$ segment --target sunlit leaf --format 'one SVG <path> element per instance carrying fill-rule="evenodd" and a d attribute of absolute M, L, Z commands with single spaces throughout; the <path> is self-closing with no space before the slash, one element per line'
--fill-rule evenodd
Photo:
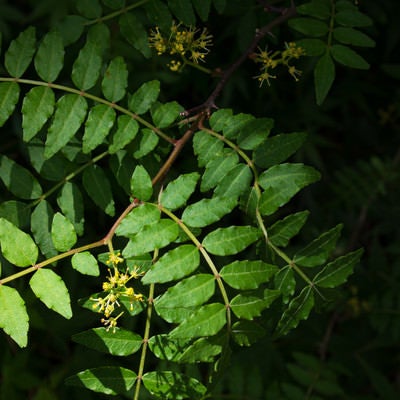
<path fill-rule="evenodd" d="M 99 276 L 100 273 L 98 264 L 96 258 L 89 252 L 80 252 L 82 253 L 77 253 L 72 256 L 71 261 L 72 267 L 76 270 L 83 274 L 88 275 L 95 276 Z"/>
<path fill-rule="evenodd" d="M 150 176 L 146 170 L 142 165 L 138 165 L 135 169 L 132 175 L 131 180 L 131 191 L 132 195 L 142 201 L 146 201 L 150 199 L 152 195 L 153 191 L 152 181 Z"/>
<path fill-rule="evenodd" d="M 52 240 L 55 248 L 61 252 L 70 250 L 75 244 L 77 240 L 77 236 L 73 224 L 64 216 L 58 212 L 54 215 L 51 230 Z"/>
<path fill-rule="evenodd" d="M 165 334 L 160 334 L 154 336 L 149 339 L 149 347 L 153 354 L 160 359 L 165 360 L 172 361 L 176 361 L 180 358 L 187 347 L 191 340 L 192 339 L 172 339 L 169 335 Z"/>

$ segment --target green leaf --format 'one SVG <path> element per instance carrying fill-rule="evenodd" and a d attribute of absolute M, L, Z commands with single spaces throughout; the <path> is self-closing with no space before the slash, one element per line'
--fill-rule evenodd
<path fill-rule="evenodd" d="M 23 202 L 12 200 L 11 200 L 0 203 L 0 216 L 6 219 L 13 224 L 21 229 L 29 225 L 31 214 L 30 207 L 31 206 Z"/>
<path fill-rule="evenodd" d="M 158 144 L 159 140 L 159 137 L 153 130 L 145 128 L 141 130 L 141 137 L 138 150 L 136 150 L 133 154 L 134 158 L 139 159 L 145 156 L 154 150 Z"/>
<path fill-rule="evenodd" d="M 249 166 L 245 164 L 238 164 L 227 173 L 219 183 L 214 192 L 215 196 L 222 197 L 229 197 L 236 198 L 240 196 L 244 191 L 250 187 L 251 181 L 253 177 L 252 172 Z"/>
<path fill-rule="evenodd" d="M 71 182 L 66 182 L 63 187 L 57 199 L 57 203 L 60 208 L 62 212 L 74 226 L 75 231 L 78 235 L 82 235 L 84 231 L 84 203 L 82 195 L 77 185 Z"/>
<path fill-rule="evenodd" d="M 164 104 L 160 104 L 155 107 L 151 111 L 153 121 L 156 126 L 160 128 L 165 128 L 169 126 L 179 117 L 180 113 L 183 109 L 181 105 L 180 105 L 175 101 L 171 102 Z"/>
<path fill-rule="evenodd" d="M 249 114 L 242 113 L 238 113 L 240 114 L 234 115 L 228 119 L 223 127 L 223 133 L 226 138 L 231 139 L 237 139 L 237 137 L 241 131 L 242 127 L 249 123 L 250 121 L 254 120 L 255 117 Z"/>
<path fill-rule="evenodd" d="M 232 226 L 227 228 L 219 228 L 207 235 L 203 241 L 203 245 L 206 249 L 206 250 L 212 254 L 221 256 L 237 254 L 256 241 L 261 237 L 261 233 L 259 229 L 251 226 Z"/>
<path fill-rule="evenodd" d="M 31 221 L 31 230 L 34 238 L 41 251 L 45 256 L 49 258 L 56 255 L 57 253 L 52 240 L 51 235 L 51 226 L 53 218 L 54 213 L 50 205 L 47 200 L 42 200 L 36 207 L 32 212 Z"/>
<path fill-rule="evenodd" d="M 128 369 L 120 367 L 113 367 L 103 367 L 88 369 L 66 379 L 65 382 L 67 385 L 74 386 L 83 387 L 90 390 L 108 395 L 125 395 L 133 386 L 137 377 L 136 373 Z"/>
<path fill-rule="evenodd" d="M 308 245 L 304 248 L 297 252 L 294 256 L 293 260 L 295 263 L 304 267 L 314 267 L 323 264 L 328 258 L 334 249 L 337 241 L 340 235 L 343 225 L 341 224 L 324 233 L 314 240 Z"/>
<path fill-rule="evenodd" d="M 45 151 L 45 158 L 48 159 L 62 149 L 74 136 L 82 124 L 86 115 L 87 109 L 87 103 L 84 97 L 74 94 L 66 94 L 59 99 L 56 104 L 56 111 L 47 135 Z"/>
<path fill-rule="evenodd" d="M 302 47 L 305 51 L 305 55 L 308 56 L 312 57 L 316 56 L 320 56 L 325 53 L 327 46 L 327 44 L 322 40 L 320 39 L 306 38 L 305 39 L 301 39 L 297 41 L 296 42 L 297 46 Z"/>
<path fill-rule="evenodd" d="M 132 196 L 136 197 L 142 201 L 147 201 L 151 198 L 153 191 L 152 181 L 150 176 L 146 170 L 142 165 L 137 165 L 132 175 L 130 184 Z"/>
<path fill-rule="evenodd" d="M 160 201 L 163 207 L 173 210 L 177 209 L 185 205 L 187 201 L 195 189 L 197 182 L 200 178 L 200 174 L 196 172 L 193 173 L 183 174 L 176 179 L 170 182 L 165 189 L 161 194 Z"/>
<path fill-rule="evenodd" d="M 172 16 L 167 5 L 163 1 L 159 0 L 150 0 L 144 4 L 144 5 L 148 19 L 156 26 L 160 27 L 161 31 L 169 32 L 172 24 Z"/>
<path fill-rule="evenodd" d="M 231 212 L 237 204 L 237 200 L 232 197 L 214 197 L 210 199 L 203 199 L 186 207 L 182 215 L 182 221 L 187 225 L 191 227 L 204 227 L 220 220 L 225 215 Z"/>
<path fill-rule="evenodd" d="M 135 208 L 123 219 L 119 225 L 116 230 L 116 234 L 122 236 L 128 237 L 132 237 L 141 230 L 144 226 L 152 224 L 158 222 L 160 218 L 161 214 L 160 210 L 156 207 L 150 204 L 141 204 Z"/>
<path fill-rule="evenodd" d="M 259 260 L 257 261 L 239 261 L 237 260 L 223 267 L 220 272 L 222 279 L 232 287 L 236 289 L 240 289 L 244 290 L 251 289 L 256 289 L 259 285 L 268 281 L 279 269 L 274 265 L 265 263 Z"/>
<path fill-rule="evenodd" d="M 169 7 L 178 20 L 183 22 L 186 26 L 196 26 L 196 18 L 192 7 L 192 3 L 188 1 L 184 0 L 168 0 Z"/>
<path fill-rule="evenodd" d="M 211 6 L 211 0 L 201 0 L 203 1 L 199 2 L 194 1 L 193 4 L 194 8 L 199 16 L 203 22 L 206 22 L 208 19 L 209 14 Z"/>
<path fill-rule="evenodd" d="M 52 239 L 54 246 L 58 251 L 63 252 L 70 250 L 75 244 L 77 240 L 77 236 L 73 224 L 64 216 L 58 212 L 54 215 L 51 229 L 51 233 Z"/>
<path fill-rule="evenodd" d="M 23 118 L 22 122 L 23 132 L 23 140 L 26 142 L 30 141 L 40 130 L 48 120 L 53 113 L 54 112 L 55 98 L 54 92 L 48 87 L 39 86 L 31 89 L 24 98 L 22 106 L 22 112 Z"/>
<path fill-rule="evenodd" d="M 243 319 L 252 320 L 253 318 L 261 316 L 262 311 L 269 306 L 268 302 L 264 301 L 264 298 L 254 293 L 241 293 L 236 296 L 231 300 L 230 305 L 234 314 L 239 318 Z M 277 290 L 275 290 L 275 298 L 279 296 L 280 292 Z M 272 296 L 269 297 L 272 299 Z"/>
<path fill-rule="evenodd" d="M 148 342 L 150 349 L 156 357 L 162 360 L 177 361 L 183 354 L 183 353 L 190 342 L 190 340 L 182 339 L 172 339 L 169 335 L 165 334 L 162 334 L 151 337 Z"/>
<path fill-rule="evenodd" d="M 60 276 L 59 276 L 50 269 L 39 268 L 33 275 L 29 282 L 31 288 L 34 293 L 46 306 L 63 316 L 64 318 L 69 319 L 72 317 L 72 312 L 70 302 L 70 298 L 68 290 Z"/>
<path fill-rule="evenodd" d="M 309 211 L 305 210 L 307 211 L 303 211 L 289 215 L 283 219 L 276 222 L 268 229 L 269 239 L 274 245 L 281 247 L 286 247 L 288 244 L 291 238 L 298 234 L 301 229 L 305 223 L 309 215 Z"/>
<path fill-rule="evenodd" d="M 85 252 L 77 253 L 72 256 L 71 261 L 72 267 L 79 272 L 86 275 L 99 276 L 100 273 L 98 264 L 96 259 L 90 252 L 86 251 Z"/>
<path fill-rule="evenodd" d="M 211 298 L 215 290 L 215 279 L 213 275 L 209 274 L 198 274 L 182 280 L 175 285 L 169 288 L 164 294 L 157 298 L 156 298 L 154 303 L 156 311 L 162 318 L 171 323 L 178 323 L 183 321 L 193 313 L 193 310 L 197 308 Z"/>
<path fill-rule="evenodd" d="M 95 43 L 91 41 L 87 40 L 85 45 L 80 51 L 78 56 L 73 65 L 71 77 L 73 82 L 76 87 L 83 91 L 85 91 L 93 87 L 96 83 L 100 75 L 100 71 L 102 66 L 102 51 L 100 47 Z"/>
<path fill-rule="evenodd" d="M 179 231 L 178 225 L 173 221 L 165 219 L 162 219 L 153 224 L 144 226 L 142 230 L 139 233 L 132 237 L 123 251 L 123 256 L 127 258 L 134 256 L 143 254 L 166 246 L 172 242 L 178 237 Z"/>
<path fill-rule="evenodd" d="M 8 49 L 5 54 L 4 64 L 7 70 L 10 75 L 17 78 L 21 77 L 28 67 L 32 60 L 34 54 L 36 50 L 36 32 L 35 28 L 31 26 L 24 31 L 20 33 L 16 39 L 12 41 Z"/>
<path fill-rule="evenodd" d="M 16 104 L 19 98 L 20 89 L 18 84 L 14 82 L 1 82 L 0 85 L 0 128 L 6 122 L 13 112 Z"/>
<path fill-rule="evenodd" d="M 194 134 L 193 140 L 193 145 L 194 153 L 197 155 L 199 167 L 203 167 L 210 161 L 224 155 L 223 149 L 224 145 L 222 141 L 218 139 L 203 131 L 199 131 Z"/>
<path fill-rule="evenodd" d="M 238 140 L 238 144 L 240 148 L 247 150 L 253 150 L 257 148 L 268 136 L 270 132 L 274 125 L 274 121 L 270 118 L 258 118 L 249 121 L 241 126 L 239 133 Z"/>
<path fill-rule="evenodd" d="M 345 282 L 350 274 L 352 274 L 355 266 L 358 263 L 363 252 L 363 249 L 359 249 L 343 256 L 339 257 L 325 266 L 314 278 L 313 282 L 320 287 L 329 288 L 335 287 Z"/>
<path fill-rule="evenodd" d="M 68 46 L 71 44 L 76 42 L 81 36 L 84 30 L 87 20 L 81 16 L 75 15 L 67 15 L 64 19 L 57 23 L 57 30 L 61 35 L 63 40 L 64 46 Z"/>
<path fill-rule="evenodd" d="M 184 351 L 182 355 L 177 359 L 177 362 L 182 363 L 190 363 L 207 362 L 209 363 L 214 361 L 216 356 L 222 352 L 223 347 L 220 338 L 216 337 L 212 337 L 210 338 L 201 338 L 195 341 L 190 345 L 186 346 Z"/>
<path fill-rule="evenodd" d="M 353 27 L 361 27 L 372 26 L 373 22 L 370 17 L 356 10 L 352 10 L 341 10 L 335 14 L 335 19 L 336 23 L 344 26 Z"/>
<path fill-rule="evenodd" d="M 117 10 L 122 9 L 125 5 L 125 0 L 102 0 L 103 4 L 110 8 L 114 10 Z"/>
<path fill-rule="evenodd" d="M 297 10 L 300 14 L 307 15 L 317 18 L 322 19 L 326 19 L 330 17 L 331 13 L 331 7 L 329 3 L 330 2 L 326 2 L 318 0 L 312 0 L 311 2 L 303 4 L 297 7 Z"/>
<path fill-rule="evenodd" d="M 92 329 L 73 335 L 72 340 L 87 347 L 104 353 L 108 353 L 115 356 L 128 356 L 138 351 L 141 347 L 143 343 L 143 339 L 137 334 L 125 329 L 118 328 L 114 331 L 110 331 L 103 327 Z"/>
<path fill-rule="evenodd" d="M 34 60 L 35 69 L 42 80 L 46 82 L 54 82 L 57 78 L 64 65 L 64 46 L 62 37 L 58 31 L 53 31 L 46 34 L 41 42 Z"/>
<path fill-rule="evenodd" d="M 27 337 L 29 326 L 29 317 L 26 311 L 25 303 L 16 289 L 4 285 L 0 285 L 0 327 L 21 347 L 26 347 L 28 338 Z"/>
<path fill-rule="evenodd" d="M 138 114 L 143 114 L 149 110 L 152 105 L 157 99 L 160 92 L 160 82 L 156 80 L 143 83 L 140 87 L 131 97 L 129 103 L 129 109 Z"/>
<path fill-rule="evenodd" d="M 327 51 L 318 61 L 314 71 L 314 79 L 316 98 L 317 104 L 321 105 L 325 99 L 334 81 L 335 77 L 335 65 L 333 61 L 329 52 Z"/>
<path fill-rule="evenodd" d="M 128 83 L 128 75 L 127 66 L 122 56 L 117 56 L 111 60 L 106 70 L 101 84 L 103 93 L 106 99 L 113 103 L 115 103 L 121 100 L 125 96 Z"/>
<path fill-rule="evenodd" d="M 333 58 L 338 62 L 344 65 L 352 68 L 363 69 L 369 69 L 369 65 L 366 60 L 353 50 L 347 46 L 341 45 L 336 44 L 331 47 L 331 53 Z"/>
<path fill-rule="evenodd" d="M 98 104 L 91 108 L 86 121 L 85 125 L 85 129 L 83 137 L 83 144 L 82 149 L 83 153 L 88 153 L 94 149 L 101 144 L 109 133 L 115 121 L 116 113 L 114 109 L 106 105 L 102 104 Z"/>
<path fill-rule="evenodd" d="M 177 372 L 167 371 L 155 371 L 153 372 L 148 372 L 143 375 L 143 383 L 146 389 L 154 396 L 161 399 L 191 399 L 193 400 L 202 399 L 208 389 L 197 380 Z"/>
<path fill-rule="evenodd" d="M 128 42 L 131 45 L 137 50 L 146 58 L 151 58 L 151 50 L 149 46 L 148 37 L 146 30 L 141 21 L 134 13 L 124 13 L 119 20 L 119 26 L 121 33 L 125 38 Z"/>
<path fill-rule="evenodd" d="M 212 336 L 219 332 L 226 323 L 226 309 L 224 305 L 219 303 L 212 303 L 203 306 L 194 312 L 170 333 L 171 337 L 176 338 L 192 338 L 206 336 Z"/>
<path fill-rule="evenodd" d="M 33 175 L 26 169 L 4 155 L 0 155 L 0 177 L 6 187 L 12 194 L 21 199 L 38 199 L 42 194 L 42 189 L 39 183 Z"/>
<path fill-rule="evenodd" d="M 75 4 L 78 12 L 85 17 L 91 19 L 96 19 L 100 17 L 102 12 L 102 8 L 98 0 L 81 0 Z"/>
<path fill-rule="evenodd" d="M 259 167 L 268 168 L 284 161 L 297 151 L 305 141 L 307 137 L 307 134 L 302 132 L 297 132 L 289 134 L 282 134 L 276 135 L 268 139 L 257 147 L 254 152 L 254 161 Z"/>
<path fill-rule="evenodd" d="M 326 35 L 329 31 L 329 27 L 327 23 L 313 18 L 301 17 L 303 18 L 298 18 L 290 19 L 288 23 L 291 28 L 307 36 L 316 37 L 320 37 Z"/>
<path fill-rule="evenodd" d="M 132 141 L 136 136 L 139 129 L 139 125 L 136 120 L 126 115 L 122 115 L 117 118 L 118 127 L 115 133 L 112 137 L 112 141 L 109 147 L 110 154 L 114 154 L 119 150 L 123 148 Z"/>
<path fill-rule="evenodd" d="M 96 165 L 92 165 L 84 170 L 82 178 L 82 181 L 86 191 L 95 203 L 97 205 L 109 215 L 114 217 L 115 211 L 114 201 L 113 199 L 111 186 L 104 172 L 100 167 Z"/>
<path fill-rule="evenodd" d="M 259 183 L 265 190 L 260 199 L 259 209 L 262 215 L 269 215 L 275 212 L 280 207 L 287 203 L 299 191 L 306 186 L 320 179 L 320 173 L 310 166 L 306 166 L 302 164 L 287 163 L 273 166 L 259 176 Z"/>
<path fill-rule="evenodd" d="M 368 47 L 375 47 L 375 41 L 365 34 L 357 30 L 350 28 L 342 27 L 338 27 L 333 30 L 333 35 L 336 40 L 344 44 L 347 44 L 355 46 Z"/>
<path fill-rule="evenodd" d="M 245 321 L 238 321 L 233 324 L 232 328 L 232 332 L 233 338 L 236 343 L 241 346 L 250 346 L 264 336 L 266 332 L 261 326 L 252 321 L 248 321 L 244 320 Z"/>
<path fill-rule="evenodd" d="M 199 266 L 200 262 L 199 250 L 194 246 L 190 244 L 186 244 L 178 247 L 166 253 L 155 263 L 152 266 L 142 279 L 142 284 L 157 283 L 163 283 L 179 279 L 193 272 Z"/>
<path fill-rule="evenodd" d="M 283 314 L 277 326 L 277 335 L 281 336 L 286 334 L 292 329 L 296 328 L 300 321 L 308 318 L 310 312 L 314 305 L 314 301 L 313 288 L 308 286 L 303 288 L 299 295 L 292 300 L 289 304 L 288 308 Z"/>
<path fill-rule="evenodd" d="M 233 116 L 233 113 L 231 109 L 219 109 L 212 113 L 209 120 L 210 125 L 213 131 L 219 132 L 223 130 L 223 129 L 229 122 Z"/>
<path fill-rule="evenodd" d="M 274 278 L 274 282 L 275 288 L 279 290 L 282 294 L 283 298 L 283 303 L 288 303 L 289 299 L 295 292 L 296 282 L 294 276 L 293 270 L 289 265 L 279 270 L 279 272 L 275 274 Z"/>
<path fill-rule="evenodd" d="M 0 218 L 0 243 L 2 254 L 9 262 L 19 267 L 27 267 L 36 263 L 38 256 L 38 248 L 30 236 L 18 228 L 13 224 L 4 218 Z"/>
<path fill-rule="evenodd" d="M 227 173 L 238 164 L 239 160 L 237 153 L 229 150 L 226 154 L 210 161 L 206 164 L 206 169 L 202 177 L 200 188 L 201 192 L 205 192 L 215 187 L 222 180 L 226 173 Z"/>

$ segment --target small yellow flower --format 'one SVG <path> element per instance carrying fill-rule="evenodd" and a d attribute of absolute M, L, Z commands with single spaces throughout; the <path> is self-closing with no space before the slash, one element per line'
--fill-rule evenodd
<path fill-rule="evenodd" d="M 120 257 L 121 255 L 121 253 L 119 252 L 115 253 L 110 253 L 109 256 L 108 260 L 106 262 L 107 265 L 111 264 L 116 265 L 123 262 L 124 261 L 122 257 Z"/>
<path fill-rule="evenodd" d="M 107 326 L 106 330 L 108 331 L 112 328 L 114 334 L 116 332 L 117 322 L 118 324 L 117 320 L 123 315 L 123 312 L 122 312 L 116 317 L 111 317 L 107 319 L 101 319 L 101 322 L 106 326 Z"/>

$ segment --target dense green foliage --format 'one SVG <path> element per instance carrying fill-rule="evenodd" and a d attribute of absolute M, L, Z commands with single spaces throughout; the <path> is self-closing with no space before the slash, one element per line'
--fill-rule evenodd
<path fill-rule="evenodd" d="M 399 41 L 390 29 L 398 3 L 387 0 L 378 5 L 371 1 L 323 0 L 288 2 L 204 0 L 78 1 L 41 2 L 0 3 L 1 54 L 0 75 L 0 256 L 1 398 L 46 400 L 74 398 L 189 399 L 348 399 L 397 399 L 400 326 L 397 228 L 398 138 L 398 107 L 394 83 L 400 76 L 394 55 Z"/>

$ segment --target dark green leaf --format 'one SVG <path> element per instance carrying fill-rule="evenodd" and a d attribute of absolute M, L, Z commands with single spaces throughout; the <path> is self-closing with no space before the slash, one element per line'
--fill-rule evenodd
<path fill-rule="evenodd" d="M 368 69 L 369 65 L 366 60 L 353 50 L 347 46 L 337 44 L 332 46 L 331 51 L 332 57 L 338 62 L 344 65 L 352 68 L 363 69 Z"/>
<path fill-rule="evenodd" d="M 4 155 L 0 155 L 0 177 L 6 187 L 12 194 L 21 199 L 38 199 L 42 194 L 42 189 L 39 183 L 33 175 L 26 169 Z"/>
<path fill-rule="evenodd" d="M 139 129 L 139 125 L 136 120 L 126 115 L 122 115 L 117 118 L 118 127 L 115 133 L 112 137 L 112 141 L 109 147 L 109 152 L 112 154 L 123 148 L 128 144 L 135 138 L 137 134 Z"/>
<path fill-rule="evenodd" d="M 224 145 L 222 141 L 207 133 L 203 131 L 199 131 L 195 133 L 193 140 L 193 148 L 196 155 L 197 155 L 199 167 L 203 167 L 210 161 L 224 155 L 223 149 Z"/>
<path fill-rule="evenodd" d="M 14 225 L 22 229 L 29 225 L 31 214 L 31 209 L 30 205 L 19 201 L 11 200 L 0 203 L 0 216 L 6 219 Z"/>
<path fill-rule="evenodd" d="M 173 21 L 172 16 L 167 5 L 160 0 L 150 0 L 144 4 L 145 10 L 146 8 L 146 13 L 149 19 L 155 26 L 159 26 L 161 30 L 165 32 L 169 32 Z"/>
<path fill-rule="evenodd" d="M 237 139 L 237 137 L 241 131 L 242 127 L 253 121 L 255 117 L 249 114 L 242 113 L 238 113 L 240 114 L 234 115 L 228 119 L 223 127 L 223 133 L 226 138 L 231 139 Z"/>
<path fill-rule="evenodd" d="M 21 347 L 26 347 L 28 338 L 27 337 L 29 326 L 29 317 L 26 311 L 25 303 L 16 289 L 4 285 L 0 285 L 0 327 Z"/>
<path fill-rule="evenodd" d="M 100 352 L 108 353 L 117 356 L 127 356 L 133 354 L 141 348 L 143 340 L 139 335 L 128 330 L 119 328 L 114 331 L 116 332 L 109 331 L 103 327 L 91 329 L 72 336 L 73 341 Z"/>
<path fill-rule="evenodd" d="M 34 54 L 36 50 L 36 32 L 35 28 L 31 26 L 24 31 L 20 33 L 16 39 L 12 41 L 8 49 L 5 54 L 4 63 L 7 70 L 10 75 L 17 78 L 21 77 L 28 67 L 32 60 Z"/>
<path fill-rule="evenodd" d="M 313 37 L 320 37 L 326 35 L 329 31 L 329 27 L 327 23 L 313 18 L 302 17 L 302 18 L 289 19 L 289 26 L 293 29 L 305 35 Z"/>
<path fill-rule="evenodd" d="M 160 82 L 155 80 L 143 83 L 140 87 L 131 97 L 129 103 L 129 109 L 138 114 L 142 114 L 148 111 L 152 105 L 157 99 L 160 91 Z"/>
<path fill-rule="evenodd" d="M 38 133 L 53 113 L 55 102 L 55 97 L 54 93 L 50 88 L 39 86 L 31 89 L 24 98 L 22 106 L 22 112 L 23 118 L 22 122 L 23 132 L 23 138 L 25 142 L 29 141 Z"/>
<path fill-rule="evenodd" d="M 134 13 L 124 13 L 119 20 L 119 26 L 122 34 L 128 42 L 131 45 L 137 50 L 146 58 L 150 58 L 151 54 L 151 50 L 149 46 L 148 37 L 146 30 L 139 18 L 138 19 Z"/>
<path fill-rule="evenodd" d="M 252 321 L 238 321 L 233 324 L 232 329 L 232 333 L 234 341 L 241 346 L 250 346 L 265 335 L 265 330 L 259 325 Z"/>
<path fill-rule="evenodd" d="M 136 378 L 136 373 L 128 369 L 120 367 L 113 367 L 103 367 L 88 369 L 66 379 L 65 383 L 68 385 L 82 387 L 93 391 L 110 395 L 125 395 L 134 385 Z"/>
<path fill-rule="evenodd" d="M 45 35 L 40 45 L 34 60 L 35 69 L 43 81 L 47 82 L 54 82 L 57 78 L 64 65 L 64 46 L 62 37 L 58 31 L 53 31 Z"/>
<path fill-rule="evenodd" d="M 209 120 L 210 125 L 213 131 L 219 132 L 222 131 L 224 127 L 228 124 L 232 117 L 233 113 L 231 109 L 221 109 L 216 111 L 211 115 L 211 116 Z"/>
<path fill-rule="evenodd" d="M 238 289 L 256 289 L 260 284 L 268 281 L 279 269 L 274 265 L 265 263 L 261 261 L 239 261 L 237 260 L 223 267 L 220 272 L 222 279 L 232 287 Z"/>
<path fill-rule="evenodd" d="M 168 0 L 169 7 L 178 20 L 182 22 L 188 26 L 196 26 L 196 18 L 192 6 L 191 2 L 184 0 Z"/>
<path fill-rule="evenodd" d="M 14 82 L 1 82 L 0 85 L 0 127 L 4 125 L 13 112 L 16 104 L 19 98 L 20 89 L 18 84 Z"/>
<path fill-rule="evenodd" d="M 215 196 L 222 197 L 229 197 L 236 198 L 238 197 L 249 188 L 253 175 L 251 170 L 249 166 L 245 164 L 238 164 L 227 173 L 222 179 L 217 186 L 214 191 Z"/>
<path fill-rule="evenodd" d="M 190 342 L 190 339 L 172 339 L 169 335 L 165 334 L 160 334 L 150 338 L 148 344 L 149 342 L 149 347 L 155 356 L 162 360 L 177 361 L 183 354 L 183 353 Z"/>
<path fill-rule="evenodd" d="M 333 61 L 329 52 L 327 51 L 318 61 L 314 71 L 314 79 L 316 98 L 317 104 L 321 105 L 325 99 L 332 85 L 335 78 L 335 65 Z"/>
<path fill-rule="evenodd" d="M 19 267 L 27 267 L 36 263 L 38 256 L 38 248 L 30 236 L 18 228 L 13 224 L 4 218 L 0 218 L 0 243 L 2 254 L 9 262 Z"/>
<path fill-rule="evenodd" d="M 100 273 L 98 264 L 96 259 L 90 252 L 86 251 L 85 252 L 77 253 L 72 256 L 71 261 L 72 267 L 76 270 L 83 274 L 88 275 L 95 276 L 99 276 Z"/>
<path fill-rule="evenodd" d="M 41 268 L 36 271 L 29 282 L 30 287 L 37 297 L 49 308 L 60 314 L 65 318 L 70 319 L 72 315 L 69 292 L 63 280 L 56 273 L 49 269 Z"/>
<path fill-rule="evenodd" d="M 154 150 L 158 144 L 159 140 L 159 137 L 153 130 L 145 128 L 140 130 L 141 136 L 138 150 L 136 150 L 133 154 L 134 158 L 139 159 L 145 156 Z"/>
<path fill-rule="evenodd" d="M 253 150 L 257 148 L 268 136 L 270 132 L 274 125 L 274 121 L 270 118 L 258 118 L 249 121 L 243 125 L 240 129 L 238 139 L 238 144 L 240 148 L 247 150 Z"/>
<path fill-rule="evenodd" d="M 199 250 L 194 246 L 190 244 L 186 244 L 178 247 L 170 251 L 162 256 L 150 269 L 142 279 L 142 284 L 157 283 L 163 283 L 179 279 L 193 272 L 199 265 L 200 261 Z"/>
<path fill-rule="evenodd" d="M 331 9 L 332 7 L 329 1 L 319 0 L 312 0 L 311 2 L 303 4 L 297 7 L 297 10 L 300 14 L 307 15 L 317 18 L 322 19 L 326 19 L 330 17 L 331 13 Z"/>
<path fill-rule="evenodd" d="M 216 337 L 209 338 L 201 338 L 195 341 L 190 345 L 185 347 L 183 354 L 176 360 L 180 363 L 188 363 L 209 362 L 213 362 L 216 356 L 222 352 L 222 344 L 220 338 Z"/>
<path fill-rule="evenodd" d="M 146 201 L 150 199 L 152 195 L 153 191 L 152 181 L 150 176 L 146 170 L 142 165 L 137 165 L 132 175 L 131 180 L 131 184 L 130 184 L 132 196 L 136 197 L 142 201 Z"/>
<path fill-rule="evenodd" d="M 77 185 L 71 182 L 66 182 L 63 187 L 57 199 L 57 203 L 63 213 L 72 223 L 77 234 L 82 236 L 84 229 L 84 204 L 82 195 Z"/>
<path fill-rule="evenodd" d="M 111 60 L 106 70 L 101 84 L 103 93 L 106 99 L 111 102 L 115 103 L 119 101 L 125 96 L 126 90 L 128 83 L 128 73 L 126 64 L 124 60 L 121 56 L 117 56 Z"/>
<path fill-rule="evenodd" d="M 62 149 L 74 136 L 83 122 L 86 115 L 87 107 L 87 103 L 84 97 L 74 94 L 66 94 L 59 99 L 56 104 L 56 111 L 51 125 L 49 129 L 46 141 L 45 153 L 44 154 L 46 159 L 48 159 Z"/>
<path fill-rule="evenodd" d="M 357 30 L 351 28 L 341 27 L 336 27 L 333 32 L 334 38 L 338 41 L 344 44 L 347 44 L 355 46 L 370 47 L 375 47 L 375 41 L 365 34 Z"/>
<path fill-rule="evenodd" d="M 194 8 L 200 17 L 203 22 L 206 22 L 208 19 L 209 14 L 211 6 L 211 0 L 203 0 L 199 2 L 195 1 L 193 3 Z"/>
<path fill-rule="evenodd" d="M 295 290 L 296 284 L 293 271 L 289 265 L 279 270 L 279 272 L 275 274 L 274 279 L 275 288 L 279 290 L 282 294 L 284 304 L 287 303 L 290 297 L 294 294 Z"/>
<path fill-rule="evenodd" d="M 242 319 L 252 320 L 253 318 L 261 316 L 261 312 L 269 305 L 264 301 L 263 297 L 258 296 L 254 293 L 240 293 L 231 300 L 230 305 L 234 314 L 239 318 Z M 277 298 L 279 295 L 279 291 L 275 291 Z"/>
<path fill-rule="evenodd" d="M 341 10 L 335 14 L 335 19 L 336 23 L 344 26 L 353 27 L 362 27 L 369 26 L 373 24 L 372 20 L 366 15 L 356 10 Z"/>
<path fill-rule="evenodd" d="M 221 256 L 237 254 L 256 241 L 261 237 L 261 233 L 259 229 L 251 226 L 232 226 L 227 228 L 219 228 L 207 235 L 203 241 L 203 245 L 209 253 L 216 255 L 221 255 Z"/>
<path fill-rule="evenodd" d="M 314 56 L 320 56 L 325 53 L 327 46 L 327 44 L 322 40 L 320 39 L 306 38 L 305 39 L 301 39 L 297 41 L 296 42 L 297 46 L 302 47 L 305 51 L 305 55 L 313 57 Z"/>
<path fill-rule="evenodd" d="M 84 30 L 84 25 L 87 21 L 86 19 L 80 16 L 76 15 L 68 15 L 61 21 L 57 25 L 57 30 L 61 35 L 63 39 L 64 46 L 67 46 L 71 44 L 76 42 L 81 36 Z"/>
<path fill-rule="evenodd" d="M 345 282 L 350 274 L 352 273 L 355 266 L 359 261 L 363 252 L 362 248 L 355 251 L 347 254 L 336 259 L 328 264 L 314 277 L 314 281 L 315 285 L 326 288 L 330 288 L 335 287 Z"/>
<path fill-rule="evenodd" d="M 184 109 L 175 101 L 170 102 L 163 104 L 158 104 L 156 107 L 152 108 L 151 113 L 153 121 L 156 126 L 160 128 L 165 128 L 169 126 L 178 118 L 180 113 Z"/>
<path fill-rule="evenodd" d="M 85 17 L 91 19 L 96 19 L 100 17 L 102 12 L 102 8 L 98 0 L 81 0 L 75 4 L 78 12 Z"/>

